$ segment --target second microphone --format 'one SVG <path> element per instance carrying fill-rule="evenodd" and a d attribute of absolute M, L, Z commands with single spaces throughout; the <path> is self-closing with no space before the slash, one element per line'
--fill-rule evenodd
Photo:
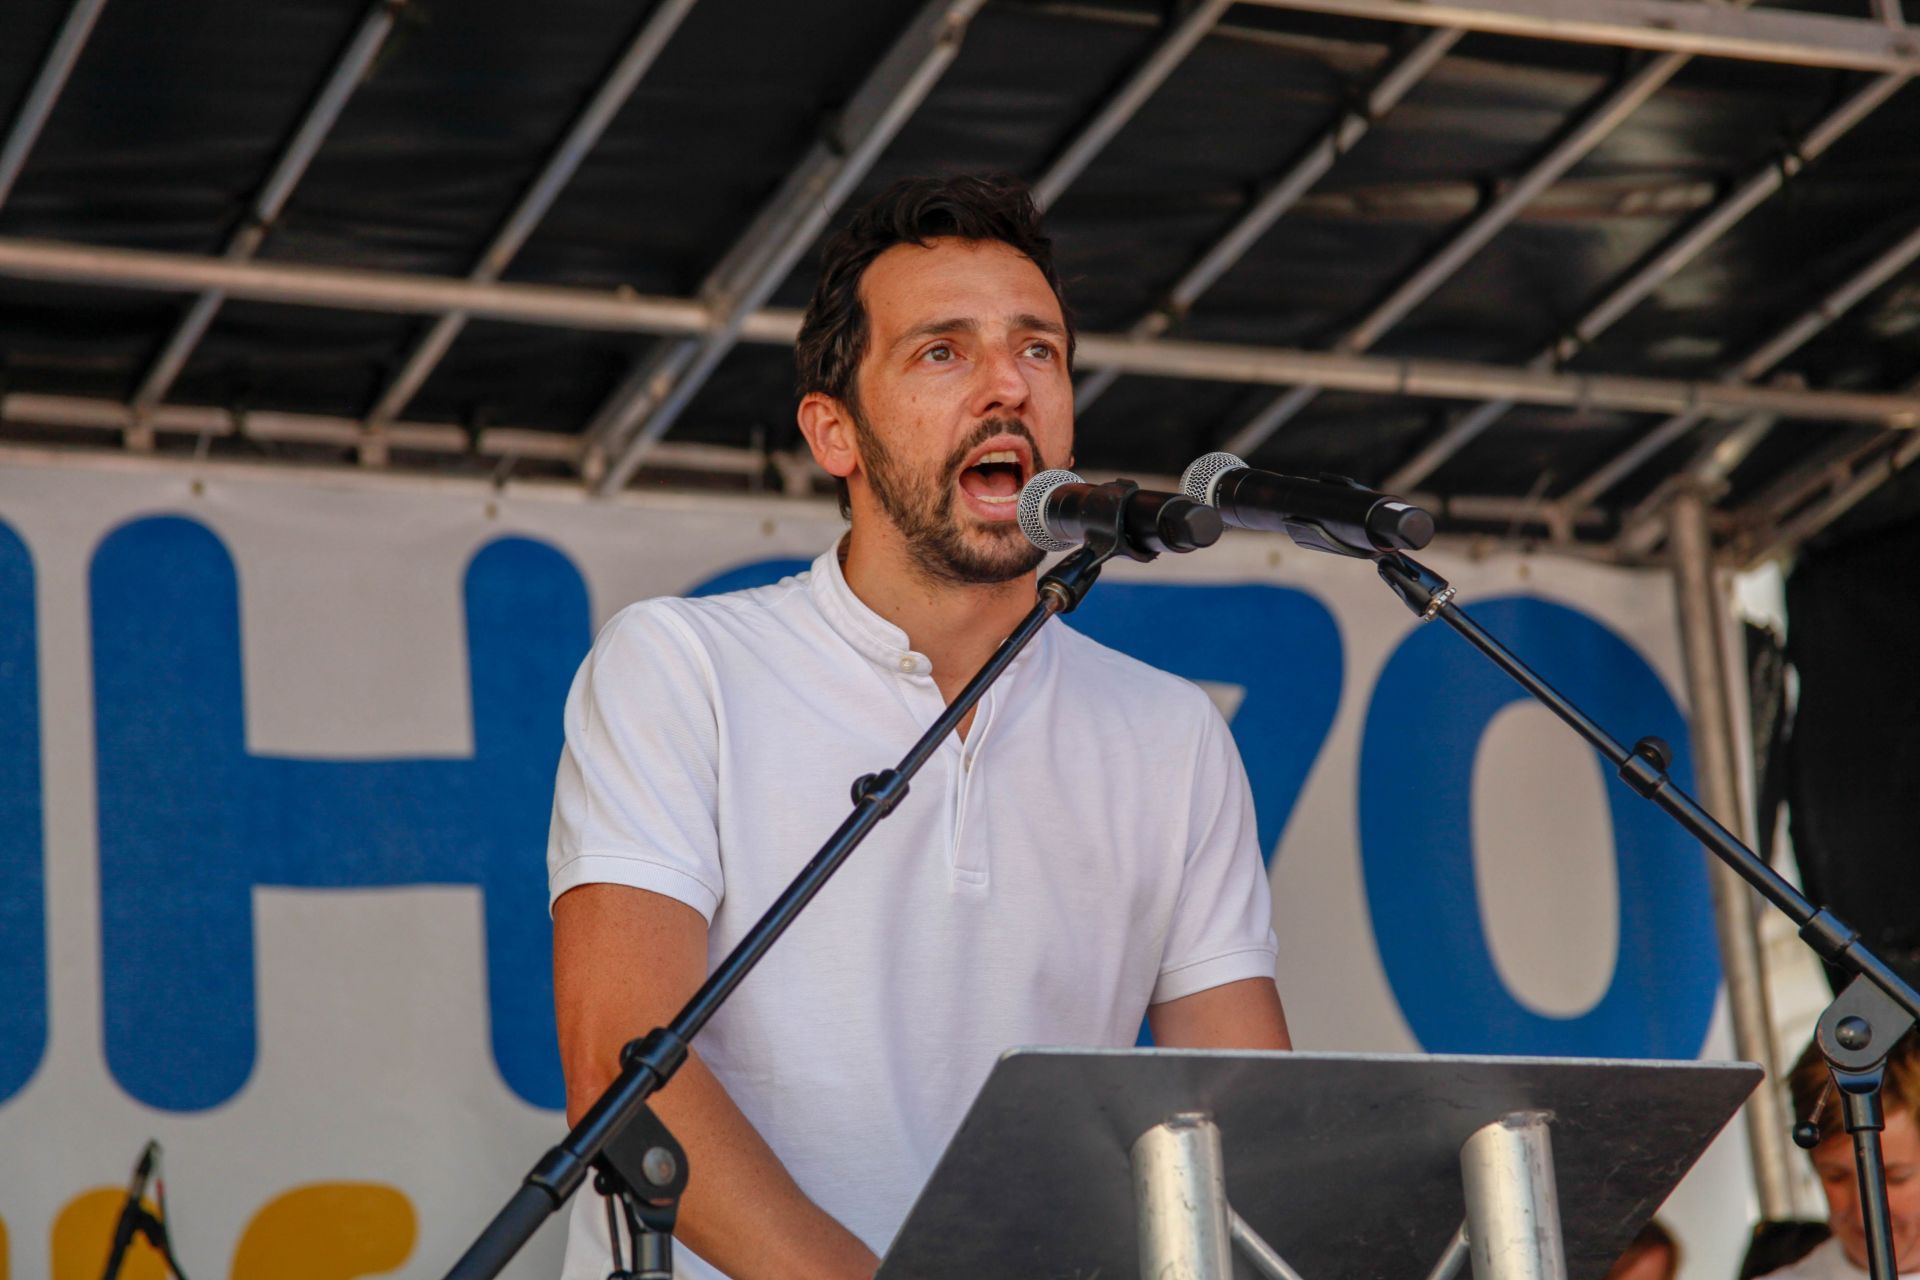
<path fill-rule="evenodd" d="M 1085 483 L 1076 473 L 1062 469 L 1050 469 L 1033 476 L 1021 490 L 1017 515 L 1021 529 L 1036 547 L 1049 552 L 1064 551 L 1104 532 L 1118 530 L 1123 553 L 1143 561 L 1163 552 L 1183 553 L 1214 544 L 1222 535 L 1223 523 L 1216 510 L 1178 495 L 1138 489 L 1124 482 L 1097 485 Z"/>

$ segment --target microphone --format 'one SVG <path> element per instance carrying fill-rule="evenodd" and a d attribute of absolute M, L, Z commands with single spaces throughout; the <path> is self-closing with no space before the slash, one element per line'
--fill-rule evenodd
<path fill-rule="evenodd" d="M 1174 494 L 1143 490 L 1125 480 L 1102 485 L 1087 484 L 1075 473 L 1062 469 L 1050 469 L 1036 474 L 1022 488 L 1018 502 L 1019 527 L 1036 547 L 1047 552 L 1064 551 L 1118 525 L 1123 551 L 1134 559 L 1147 560 L 1162 552 L 1184 553 L 1215 543 L 1223 529 L 1220 515 L 1208 506 Z"/>
<path fill-rule="evenodd" d="M 118 1275 L 125 1255 L 137 1232 L 152 1230 L 147 1225 L 153 1221 L 141 1202 L 161 1150 L 157 1141 L 151 1139 L 146 1145 L 134 1169 L 123 1208 L 116 1222 L 104 1276 L 106 1280 L 114 1280 Z"/>
<path fill-rule="evenodd" d="M 1194 460 L 1183 473 L 1180 487 L 1189 498 L 1216 508 L 1227 525 L 1256 530 L 1283 530 L 1302 547 L 1358 557 L 1421 549 L 1431 541 L 1435 530 L 1434 518 L 1425 510 L 1384 494 L 1371 491 L 1344 477 L 1308 479 L 1249 468 L 1245 462 L 1230 453 L 1214 452 Z"/>

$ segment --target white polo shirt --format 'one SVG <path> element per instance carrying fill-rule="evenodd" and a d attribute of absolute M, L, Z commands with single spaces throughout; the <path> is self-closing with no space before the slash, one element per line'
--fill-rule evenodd
<path fill-rule="evenodd" d="M 694 1046 L 808 1196 L 878 1252 L 884 1252 L 998 1055 L 1017 1045 L 1131 1046 L 1147 1005 L 1275 970 L 1271 905 L 1245 773 L 1223 720 L 1198 687 L 1105 647 L 1051 621 L 982 700 L 966 740 L 950 736 L 912 782 L 910 794 L 852 855 L 697 1039 Z M 624 609 L 600 633 L 569 693 L 548 855 L 551 898 L 584 883 L 619 883 L 691 904 L 710 921 L 710 965 L 732 948 L 848 814 L 852 779 L 894 764 L 944 706 L 927 658 L 851 592 L 831 549 L 806 572 L 772 586 L 703 599 L 654 599 Z M 574 1206 L 565 1277 L 601 1280 L 609 1266 L 602 1199 L 584 1188 Z M 704 1279 L 721 1274 L 677 1246 L 677 1275 Z"/>

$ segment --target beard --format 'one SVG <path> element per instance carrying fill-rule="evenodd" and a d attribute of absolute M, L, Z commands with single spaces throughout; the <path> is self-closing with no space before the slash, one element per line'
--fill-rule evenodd
<path fill-rule="evenodd" d="M 1015 520 L 964 528 L 957 510 L 957 479 L 968 455 L 995 435 L 1008 434 L 1025 440 L 1033 452 L 1035 474 L 1047 467 L 1029 430 L 1018 420 L 1007 418 L 986 419 L 937 466 L 916 472 L 887 449 L 859 410 L 849 405 L 871 491 L 878 505 L 902 534 L 914 566 L 931 581 L 956 585 L 989 585 L 1011 581 L 1034 571 L 1045 556 L 1021 531 Z"/>

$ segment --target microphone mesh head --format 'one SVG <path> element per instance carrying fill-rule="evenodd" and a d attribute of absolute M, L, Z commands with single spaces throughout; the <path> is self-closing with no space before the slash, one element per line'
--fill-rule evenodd
<path fill-rule="evenodd" d="M 1224 452 L 1212 452 L 1199 457 L 1188 465 L 1181 477 L 1181 493 L 1192 501 L 1209 506 L 1215 505 L 1214 489 L 1220 477 L 1233 470 L 1246 468 L 1247 464 L 1237 456 Z"/>
<path fill-rule="evenodd" d="M 1050 494 L 1061 485 L 1083 483 L 1081 477 L 1072 471 L 1063 469 L 1047 469 L 1033 476 L 1022 488 L 1017 504 L 1018 522 L 1022 531 L 1037 548 L 1047 552 L 1066 551 L 1075 544 L 1058 539 L 1048 528 L 1045 519 L 1045 505 Z"/>

